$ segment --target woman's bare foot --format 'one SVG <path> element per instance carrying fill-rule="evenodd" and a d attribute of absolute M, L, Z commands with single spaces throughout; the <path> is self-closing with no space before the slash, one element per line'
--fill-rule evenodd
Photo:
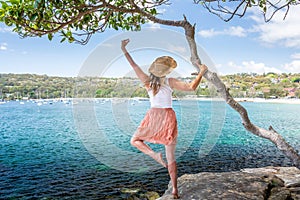
<path fill-rule="evenodd" d="M 180 199 L 180 195 L 179 197 L 178 193 L 172 193 L 173 197 L 173 199 Z"/>
<path fill-rule="evenodd" d="M 180 199 L 180 197 L 178 193 L 178 189 L 177 188 L 175 189 L 174 187 L 172 191 L 173 199 Z"/>
<path fill-rule="evenodd" d="M 163 159 L 162 157 L 162 153 L 154 153 L 153 157 L 154 159 L 155 160 L 160 164 L 166 168 L 167 168 L 167 164 L 166 163 Z"/>

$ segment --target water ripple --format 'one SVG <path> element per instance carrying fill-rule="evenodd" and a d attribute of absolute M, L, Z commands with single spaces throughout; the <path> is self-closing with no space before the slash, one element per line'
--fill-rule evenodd
<path fill-rule="evenodd" d="M 139 188 L 156 191 L 162 194 L 165 190 L 169 182 L 169 177 L 166 169 L 159 169 L 152 172 L 128 173 L 113 169 L 96 160 L 85 148 L 76 130 L 73 119 L 72 109 L 62 103 L 37 107 L 35 104 L 29 104 L 21 105 L 15 102 L 11 102 L 0 106 L 0 142 L 0 198 L 7 199 L 103 199 L 120 195 L 121 188 Z M 207 171 L 215 172 L 237 170 L 248 167 L 261 167 L 270 165 L 281 166 L 290 166 L 293 164 L 270 142 L 256 136 L 244 130 L 239 115 L 227 107 L 222 131 L 215 145 L 207 155 L 199 157 L 199 150 L 204 141 L 205 135 L 209 128 L 208 124 L 212 119 L 210 112 L 211 106 L 209 102 L 199 102 L 199 124 L 193 125 L 180 124 L 180 128 L 185 128 L 185 132 L 197 128 L 197 133 L 190 147 L 184 147 L 188 150 L 178 159 L 179 175 Z M 250 113 L 250 118 L 257 124 L 267 129 L 270 124 L 292 144 L 296 149 L 300 149 L 300 140 L 298 118 L 299 105 L 283 105 L 248 103 L 243 103 Z M 95 108 L 100 127 L 118 147 L 127 151 L 139 152 L 129 145 L 130 134 L 124 134 L 115 128 L 115 124 L 111 122 L 111 108 L 109 104 L 98 104 Z M 147 109 L 148 103 L 127 108 L 133 124 L 137 126 Z M 162 147 L 155 146 L 156 150 L 163 150 Z M 184 134 L 180 133 L 180 137 L 184 140 Z M 106 157 L 105 152 L 102 156 Z"/>

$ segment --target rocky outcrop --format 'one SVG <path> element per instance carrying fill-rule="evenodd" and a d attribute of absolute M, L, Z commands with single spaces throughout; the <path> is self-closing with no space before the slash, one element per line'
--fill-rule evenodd
<path fill-rule="evenodd" d="M 232 172 L 212 173 L 206 172 L 195 174 L 187 174 L 178 178 L 178 189 L 182 200 L 220 200 L 218 199 L 226 200 L 300 200 L 300 169 L 293 167 L 266 167 L 264 168 L 243 169 L 240 171 Z M 170 183 L 168 188 L 164 195 L 157 199 L 162 200 L 166 200 L 173 199 L 171 194 L 172 190 Z"/>
<path fill-rule="evenodd" d="M 157 192 L 151 191 L 147 191 L 143 189 L 139 188 L 123 188 L 120 190 L 120 194 L 116 196 L 108 196 L 104 199 L 119 200 L 155 200 L 159 198 L 159 194 Z"/>

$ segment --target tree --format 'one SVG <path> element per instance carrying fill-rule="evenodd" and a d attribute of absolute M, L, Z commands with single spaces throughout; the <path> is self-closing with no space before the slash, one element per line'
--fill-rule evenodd
<path fill-rule="evenodd" d="M 291 80 L 291 82 L 295 83 L 297 83 L 295 82 L 300 83 L 300 77 L 293 77 Z"/>
<path fill-rule="evenodd" d="M 276 13 L 280 10 L 284 10 L 285 12 L 284 19 L 285 19 L 288 13 L 291 6 L 294 6 L 300 4 L 299 0 L 291 0 L 287 1 L 283 0 L 274 1 L 266 0 L 243 0 L 239 1 L 213 0 L 195 0 L 193 1 L 197 4 L 201 4 L 210 12 L 216 15 L 225 21 L 229 21 L 235 16 L 243 17 L 245 15 L 246 11 L 252 7 L 257 7 L 262 11 L 264 18 L 266 22 L 270 21 Z"/>
<path fill-rule="evenodd" d="M 156 8 L 170 2 L 167 0 L 159 0 L 153 1 L 141 0 L 137 1 L 131 0 L 93 0 L 87 1 L 83 0 L 79 0 L 75 2 L 70 0 L 54 0 L 50 1 L 42 0 L 9 0 L 5 1 L 1 1 L 2 7 L 0 10 L 0 21 L 5 22 L 9 26 L 15 25 L 13 31 L 17 32 L 21 37 L 47 35 L 50 41 L 55 33 L 60 33 L 62 37 L 62 42 L 67 39 L 70 43 L 76 41 L 86 45 L 92 35 L 97 32 L 103 32 L 108 28 L 128 30 L 140 30 L 142 24 L 150 21 L 164 25 L 183 28 L 190 49 L 191 61 L 194 65 L 201 62 L 197 52 L 197 48 L 194 36 L 195 34 L 195 26 L 190 23 L 184 15 L 183 20 L 174 21 L 158 18 Z M 300 156 L 294 148 L 287 143 L 285 139 L 270 126 L 268 130 L 257 126 L 250 121 L 247 111 L 244 107 L 233 99 L 228 90 L 217 74 L 209 70 L 203 75 L 207 80 L 214 85 L 216 89 L 224 99 L 228 105 L 229 105 L 240 114 L 244 128 L 256 135 L 269 140 L 275 144 L 285 155 L 291 159 L 295 166 L 300 167 Z M 269 7 L 276 8 L 274 14 L 281 8 L 289 8 L 289 6 L 299 4 L 297 0 L 288 1 L 285 5 L 277 8 L 277 4 L 273 4 L 269 1 L 257 1 L 253 0 L 239 1 L 232 1 L 239 3 L 234 11 L 230 12 L 227 8 L 222 6 L 220 2 L 227 3 L 220 0 L 204 0 L 193 2 L 198 3 L 202 3 L 209 11 L 213 11 L 209 7 L 210 3 L 216 2 L 221 12 L 232 14 L 231 18 L 236 15 L 243 16 L 248 8 L 255 5 L 263 9 L 265 14 Z M 240 15 L 238 12 L 242 6 L 244 6 Z"/>
<path fill-rule="evenodd" d="M 140 30 L 142 24 L 146 23 L 148 16 L 156 15 L 156 7 L 165 3 L 165 0 L 155 1 L 155 3 L 149 3 L 145 0 L 138 3 L 138 5 L 130 1 L 118 0 L 110 0 L 106 1 L 102 0 L 93 0 L 89 1 L 81 0 L 75 2 L 71 0 L 55 0 L 51 1 L 41 0 L 9 0 L 5 1 L 1 1 L 2 7 L 0 10 L 0 21 L 4 21 L 7 26 L 15 25 L 13 31 L 17 32 L 21 37 L 33 36 L 39 36 L 48 35 L 49 40 L 52 40 L 53 34 L 59 32 L 62 37 L 61 43 L 67 39 L 70 43 L 76 41 L 86 45 L 92 35 L 97 32 L 103 32 L 108 28 L 128 30 Z"/>

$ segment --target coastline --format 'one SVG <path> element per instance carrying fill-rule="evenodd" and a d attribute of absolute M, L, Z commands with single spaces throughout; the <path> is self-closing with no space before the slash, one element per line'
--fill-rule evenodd
<path fill-rule="evenodd" d="M 110 100 L 117 101 L 124 101 L 128 100 L 139 101 L 149 101 L 149 98 L 138 97 L 128 98 L 121 98 L 115 97 L 117 98 L 67 98 L 47 99 L 40 99 L 20 100 L 0 101 L 0 104 L 4 104 L 10 102 L 10 101 L 15 102 L 34 102 L 59 102 L 78 103 L 78 101 L 84 101 L 86 100 L 98 103 L 101 102 L 112 101 Z M 290 99 L 292 98 L 280 98 L 274 99 L 254 98 L 234 98 L 235 101 L 239 102 L 243 102 L 264 103 L 270 103 L 291 104 L 300 104 L 300 99 L 296 98 Z M 215 97 L 184 97 L 182 98 L 173 98 L 173 101 L 187 100 L 208 101 L 219 101 L 221 102 L 225 100 L 223 98 Z"/>
<path fill-rule="evenodd" d="M 300 99 L 291 99 L 283 98 L 273 99 L 255 98 L 233 98 L 238 102 L 245 102 L 262 103 L 273 103 L 290 104 L 300 104 Z M 198 98 L 196 97 L 194 98 L 181 98 L 181 100 L 190 100 L 207 101 L 224 101 L 224 99 L 222 98 L 214 98 L 202 97 Z"/>
<path fill-rule="evenodd" d="M 290 99 L 284 98 L 272 99 L 256 98 L 235 98 L 236 101 L 241 102 L 246 102 L 263 103 L 275 103 L 292 104 L 300 104 L 300 99 Z"/>

